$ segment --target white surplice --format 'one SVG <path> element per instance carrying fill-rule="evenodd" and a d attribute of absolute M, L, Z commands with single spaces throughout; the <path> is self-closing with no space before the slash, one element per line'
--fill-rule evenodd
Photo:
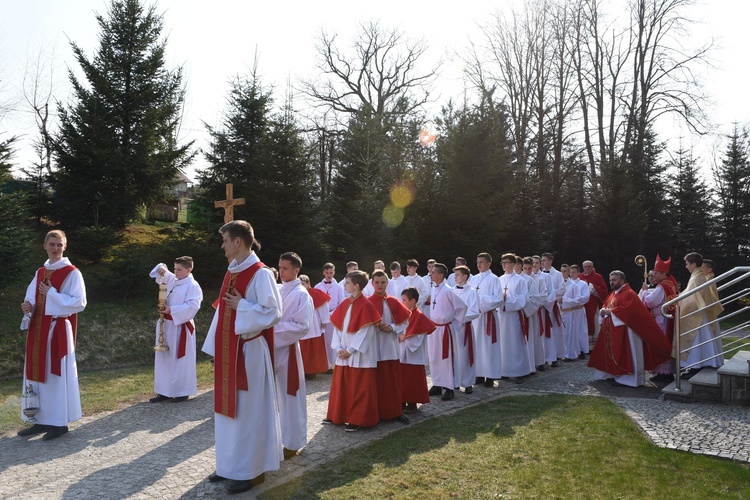
<path fill-rule="evenodd" d="M 196 358 L 196 342 L 197 330 L 192 333 L 188 330 L 186 335 L 185 356 L 178 358 L 179 341 L 184 323 L 189 323 L 195 328 L 193 319 L 199 310 L 203 299 L 201 287 L 191 274 L 180 280 L 176 279 L 175 275 L 167 269 L 166 264 L 160 263 L 148 274 L 159 284 L 164 278 L 167 288 L 167 297 L 166 304 L 170 307 L 172 319 L 164 319 L 164 344 L 169 347 L 168 351 L 155 351 L 154 378 L 154 390 L 157 394 L 169 397 L 178 397 L 195 395 L 197 391 Z M 158 343 L 160 325 L 157 319 L 156 330 L 156 343 Z M 164 268 L 165 273 L 163 278 L 158 275 L 159 268 Z"/>
<path fill-rule="evenodd" d="M 333 278 L 330 283 L 322 280 L 314 287 L 328 294 L 331 299 L 327 304 L 329 317 L 342 301 L 346 299 L 345 292 L 341 285 Z M 336 353 L 331 347 L 331 342 L 333 335 L 333 326 L 328 320 L 325 327 L 325 341 L 329 367 L 332 368 L 335 362 L 336 357 Z"/>
<path fill-rule="evenodd" d="M 498 310 L 497 309 L 502 303 L 502 294 L 500 290 L 500 282 L 497 276 L 489 270 L 487 270 L 471 277 L 469 283 L 477 293 L 479 304 L 479 316 L 473 321 L 476 376 L 497 379 L 501 377 L 500 367 L 501 361 L 501 353 Z M 494 318 L 496 329 L 496 341 L 493 343 L 490 328 L 490 315 Z"/>
<path fill-rule="evenodd" d="M 275 367 L 275 377 L 283 446 L 289 450 L 299 450 L 307 444 L 307 420 L 306 389 L 303 363 L 299 343 L 310 331 L 314 313 L 312 297 L 298 279 L 278 285 L 283 305 L 281 319 L 274 327 Z M 290 346 L 294 346 L 297 363 L 297 374 L 288 374 Z M 288 376 L 297 376 L 299 388 L 295 395 L 289 395 L 287 391 Z"/>
<path fill-rule="evenodd" d="M 512 271 L 499 277 L 501 304 L 499 308 L 499 335 L 501 347 L 501 356 L 500 371 L 502 377 L 522 377 L 528 375 L 532 372 L 532 364 L 529 358 L 520 318 L 519 313 L 523 314 L 523 309 L 526 303 L 526 281 Z"/>
<path fill-rule="evenodd" d="M 417 301 L 417 306 L 419 307 L 420 311 L 425 312 L 424 303 L 428 301 L 430 290 L 429 285 L 424 282 L 423 278 L 415 274 L 414 276 L 405 275 L 403 276 L 406 283 L 405 288 L 414 287 L 419 293 L 419 297 Z M 400 295 L 398 298 L 401 299 Z"/>
<path fill-rule="evenodd" d="M 25 365 L 22 392 L 29 383 L 38 395 L 39 410 L 35 417 L 38 424 L 62 427 L 79 419 L 82 415 L 72 327 L 67 317 L 83 311 L 87 303 L 85 285 L 80 271 L 76 269 L 67 276 L 58 291 L 51 287 L 46 295 L 44 315 L 53 316 L 47 338 L 46 374 L 44 383 L 27 380 Z M 51 373 L 51 347 L 52 333 L 58 321 L 65 321 L 68 349 L 68 353 L 61 361 L 61 372 L 60 377 Z M 35 275 L 26 291 L 25 300 L 36 306 L 37 279 Z M 47 270 L 56 271 L 72 264 L 66 257 L 53 264 L 47 260 L 44 265 Z M 21 419 L 28 422 L 30 420 L 21 412 Z"/>
<path fill-rule="evenodd" d="M 585 309 L 585 304 L 589 301 L 590 295 L 589 287 L 587 283 L 579 279 L 575 280 L 571 278 L 567 280 L 565 292 L 562 299 L 561 306 L 564 328 L 565 357 L 568 359 L 577 359 L 582 351 L 588 354 L 588 326 Z"/>
<path fill-rule="evenodd" d="M 467 309 L 467 305 L 459 296 L 452 292 L 451 287 L 444 282 L 432 289 L 430 314 L 431 319 L 437 326 L 436 330 L 428 337 L 428 355 L 432 385 L 452 390 L 460 386 L 459 376 L 460 372 L 457 351 L 458 347 L 457 334 L 463 322 Z M 448 336 L 447 344 L 448 348 L 447 357 L 444 358 L 444 337 Z"/>
<path fill-rule="evenodd" d="M 478 295 L 474 289 L 467 283 L 461 287 L 457 286 L 451 290 L 462 299 L 467 306 L 467 310 L 464 316 L 462 324 L 458 328 L 456 333 L 457 355 L 459 368 L 458 383 L 459 387 L 470 387 L 474 385 L 476 377 L 476 357 L 474 345 L 473 320 L 479 317 L 479 302 Z M 474 363 L 470 363 L 473 357 Z M 469 336 L 471 339 L 471 344 L 469 341 Z"/>
<path fill-rule="evenodd" d="M 536 372 L 537 366 L 544 365 L 544 352 L 542 336 L 540 336 L 540 326 L 538 310 L 546 299 L 541 297 L 538 290 L 537 281 L 530 275 L 523 273 L 519 275 L 526 282 L 526 304 L 523 309 L 524 314 L 528 322 L 528 335 L 527 350 L 532 367 L 532 372 Z"/>
<path fill-rule="evenodd" d="M 561 273 L 552 266 L 547 274 L 541 270 L 542 276 L 546 281 L 548 297 L 545 307 L 551 320 L 551 338 L 545 337 L 544 342 L 546 356 L 549 361 L 555 361 L 564 356 L 564 331 L 562 323 L 559 322 L 554 312 L 554 307 L 555 303 L 559 303 L 563 296 L 565 291 L 565 282 Z M 550 359 L 553 352 L 555 355 L 555 359 Z"/>
<path fill-rule="evenodd" d="M 221 477 L 236 480 L 248 480 L 268 471 L 278 470 L 283 457 L 280 425 L 274 377 L 268 344 L 260 332 L 277 324 L 282 317 L 282 300 L 272 272 L 266 268 L 261 268 L 256 273 L 245 291 L 245 297 L 239 301 L 234 324 L 234 333 L 245 339 L 253 338 L 241 347 L 249 386 L 248 391 L 237 390 L 237 417 L 233 419 L 215 412 L 216 472 Z M 218 307 L 202 349 L 209 356 L 214 356 L 216 330 L 218 319 Z M 230 273 L 240 273 L 259 261 L 256 253 L 252 252 L 240 265 L 235 260 L 227 267 Z"/>

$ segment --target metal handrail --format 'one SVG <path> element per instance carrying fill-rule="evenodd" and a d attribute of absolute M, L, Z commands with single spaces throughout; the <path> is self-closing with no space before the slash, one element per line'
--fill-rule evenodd
<path fill-rule="evenodd" d="M 750 307 L 746 307 L 693 329 L 687 332 L 681 332 L 681 319 L 706 310 L 716 304 L 730 303 L 743 297 L 750 295 L 750 288 L 746 288 L 727 297 L 713 302 L 684 316 L 680 314 L 681 301 L 717 283 L 740 273 L 744 273 L 734 278 L 730 281 L 717 287 L 717 291 L 721 291 L 750 277 L 750 266 L 739 266 L 707 281 L 703 284 L 664 303 L 661 307 L 662 315 L 666 318 L 675 320 L 675 333 L 674 338 L 676 355 L 675 360 L 675 392 L 683 392 L 681 388 L 681 354 L 711 342 L 720 341 L 724 337 L 742 328 L 736 327 L 713 338 L 682 350 L 681 345 L 681 337 L 698 329 L 747 311 Z M 690 368 L 709 360 L 724 355 L 729 352 L 749 344 L 745 344 L 729 349 L 725 348 L 750 337 L 750 333 L 742 338 L 734 340 L 723 347 L 721 353 L 690 364 L 684 368 Z M 674 305 L 674 315 L 668 313 L 668 309 Z M 742 324 L 750 324 L 750 321 Z"/>

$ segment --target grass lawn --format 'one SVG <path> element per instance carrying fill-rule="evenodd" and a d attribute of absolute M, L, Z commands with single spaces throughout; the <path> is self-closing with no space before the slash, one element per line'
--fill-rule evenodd
<path fill-rule="evenodd" d="M 750 498 L 750 467 L 745 464 L 658 448 L 649 441 L 629 418 L 611 402 L 603 398 L 551 395 L 508 397 L 465 410 L 454 415 L 432 419 L 396 432 L 383 439 L 353 451 L 334 461 L 325 464 L 293 481 L 264 493 L 261 498 L 449 498 L 718 498 Z"/>
<path fill-rule="evenodd" d="M 143 365 L 131 367 L 84 372 L 79 374 L 82 408 L 84 416 L 117 409 L 125 405 L 143 401 L 153 396 L 153 365 Z M 0 432 L 20 428 L 23 424 L 20 418 L 21 398 L 21 379 L 13 379 L 0 382 Z M 197 365 L 198 382 L 199 388 L 209 388 L 213 382 L 213 369 L 207 358 L 199 361 Z"/>

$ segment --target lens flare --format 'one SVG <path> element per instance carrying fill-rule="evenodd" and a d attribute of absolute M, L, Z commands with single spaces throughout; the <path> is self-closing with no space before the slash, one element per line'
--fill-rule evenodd
<path fill-rule="evenodd" d="M 389 227 L 394 228 L 398 226 L 403 222 L 404 216 L 404 210 L 389 203 L 384 209 L 382 215 L 383 222 Z"/>
<path fill-rule="evenodd" d="M 424 147 L 432 145 L 435 141 L 437 137 L 437 132 L 431 127 L 425 126 L 420 130 L 419 135 L 419 141 L 420 145 Z"/>
<path fill-rule="evenodd" d="M 391 202 L 396 208 L 400 208 L 402 209 L 407 207 L 413 202 L 414 196 L 413 190 L 409 186 L 401 184 L 397 184 L 392 188 L 390 196 Z"/>

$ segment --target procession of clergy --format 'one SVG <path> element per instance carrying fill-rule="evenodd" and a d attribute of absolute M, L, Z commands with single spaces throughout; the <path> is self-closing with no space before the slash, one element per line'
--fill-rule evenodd
<path fill-rule="evenodd" d="M 472 393 L 474 384 L 492 388 L 500 378 L 520 385 L 527 376 L 588 357 L 596 378 L 634 387 L 644 384 L 646 370 L 661 378 L 673 378 L 672 323 L 661 314 L 661 305 L 678 295 L 677 281 L 669 274 L 670 262 L 657 259 L 649 281 L 638 294 L 630 288 L 620 270 L 609 274 L 611 292 L 590 261 L 554 269 L 552 253 L 522 258 L 509 253 L 501 256 L 502 276 L 491 272 L 492 255 L 482 252 L 476 257 L 477 274 L 472 275 L 465 259 L 458 257 L 453 269 L 429 259 L 426 276 L 418 276 L 419 262 L 409 258 L 404 275 L 398 262 L 389 265 L 390 278 L 382 261 L 377 261 L 371 277 L 349 261 L 345 278 L 337 282 L 333 263 L 323 266 L 323 280 L 312 288 L 308 277 L 300 274 L 302 259 L 294 251 L 280 255 L 277 271 L 262 264 L 255 251 L 260 248 L 250 223 L 234 220 L 221 227 L 222 247 L 230 264 L 214 306 L 216 310 L 202 350 L 213 358 L 215 374 L 215 426 L 216 472 L 207 477 L 210 482 L 228 480 L 228 493 L 244 492 L 263 481 L 265 472 L 279 469 L 280 461 L 294 457 L 307 443 L 306 379 L 333 371 L 326 424 L 341 425 L 349 432 L 392 418 L 408 424 L 408 416 L 436 395 L 448 401 L 459 392 Z M 75 360 L 76 314 L 86 307 L 85 286 L 80 272 L 62 255 L 68 243 L 63 231 L 50 231 L 43 244 L 50 258 L 31 281 L 21 308 L 24 315 L 21 329 L 28 329 L 23 383 L 39 396 L 39 410 L 34 420 L 22 413 L 22 419 L 35 423 L 17 433 L 23 437 L 44 433 L 43 440 L 55 439 L 68 432 L 67 424 L 82 417 Z M 168 284 L 163 340 L 171 349 L 155 353 L 155 396 L 150 402 L 182 402 L 197 393 L 195 317 L 203 298 L 200 286 L 192 277 L 193 259 L 181 256 L 174 261 L 174 273 L 159 263 L 150 276 Z M 721 311 L 720 306 L 682 320 L 697 328 L 684 342 L 701 346 L 689 352 L 686 364 L 704 360 L 692 368 L 721 365 L 720 346 L 710 323 Z M 706 282 L 701 255 L 691 252 L 684 259 L 691 276 L 686 292 Z M 684 301 L 682 309 L 687 315 L 715 299 L 699 293 Z M 426 366 L 433 384 L 428 389 Z"/>

